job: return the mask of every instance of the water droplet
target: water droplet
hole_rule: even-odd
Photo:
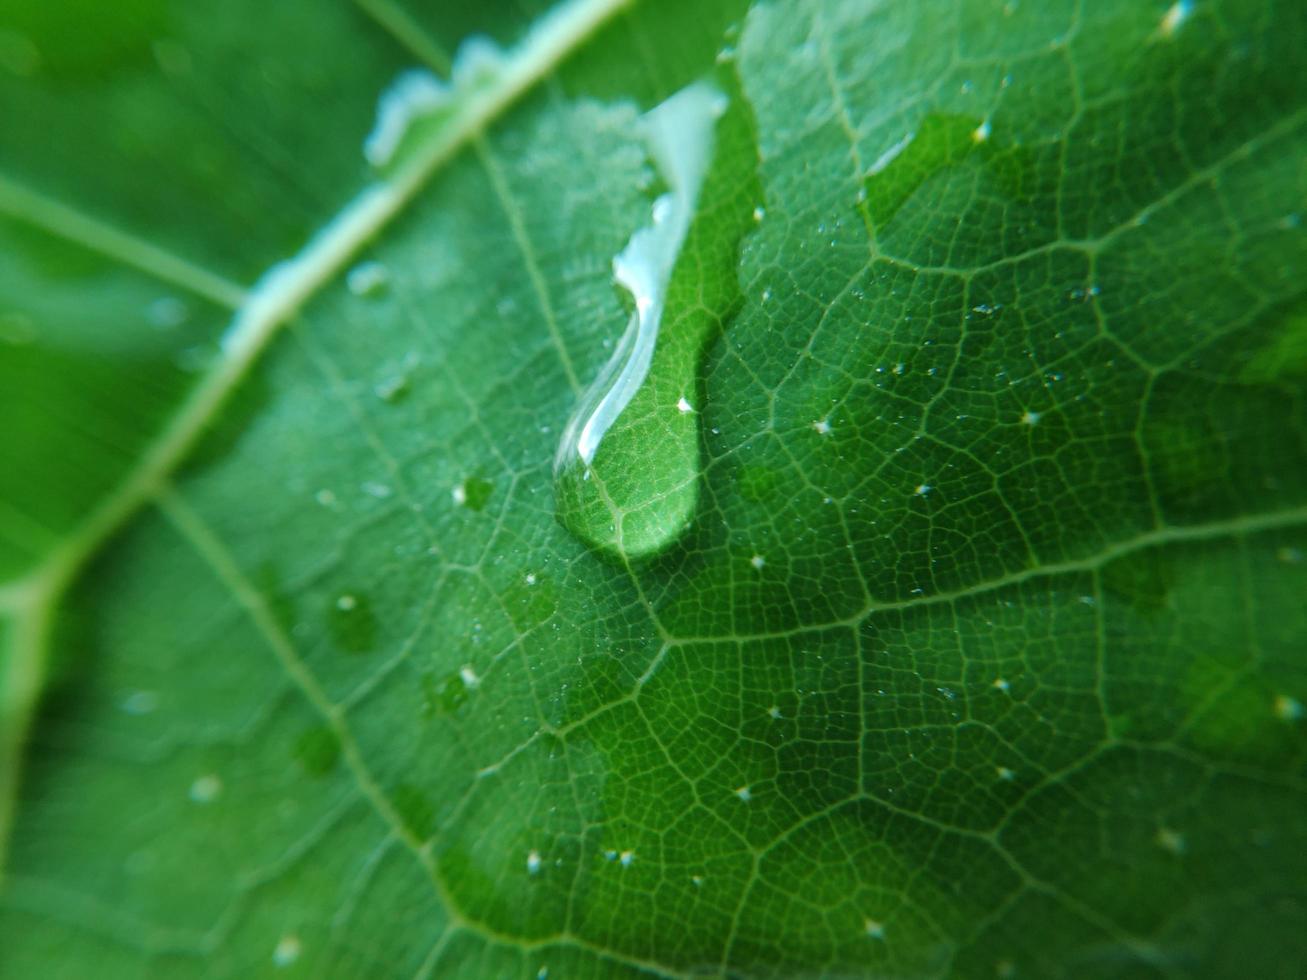
[[[151,714],[157,709],[159,702],[158,696],[155,692],[147,690],[138,690],[130,693],[121,700],[120,707],[124,713],[135,716],[141,716]]]
[[[456,506],[462,506],[478,512],[484,509],[493,491],[493,484],[487,480],[474,476],[468,477],[451,489],[451,499]]]
[[[700,329],[660,334],[669,284],[696,209],[698,195],[713,155],[715,121],[724,109],[723,96],[707,83],[696,83],[674,95],[640,119],[642,135],[668,189],[653,205],[650,224],[637,230],[613,262],[614,279],[632,295],[636,307],[611,359],[582,399],[564,431],[555,460],[555,496],[561,522],[587,544],[636,558],[652,555],[672,543],[690,523],[699,496],[698,417],[683,393],[693,389],[701,345],[707,334]]]
[[[451,715],[468,700],[468,689],[459,672],[452,672],[437,683],[430,674],[425,674],[422,681],[423,693],[423,715],[428,718]]]
[[[364,297],[377,295],[384,291],[389,283],[389,273],[385,266],[376,261],[368,261],[359,264],[350,269],[346,277],[347,288],[356,296]]]
[[[189,791],[189,796],[192,801],[199,804],[206,804],[211,803],[218,799],[223,790],[223,784],[220,778],[214,774],[206,774],[196,778],[191,785]]]
[[[1155,840],[1159,847],[1177,856],[1183,854],[1186,848],[1186,842],[1183,834],[1171,828],[1163,826],[1158,829]]]
[[[461,90],[471,86],[479,86],[495,80],[503,69],[505,54],[492,39],[484,35],[471,35],[461,42],[456,53],[452,68],[451,75],[455,87]]]
[[[367,596],[354,592],[344,592],[333,599],[328,610],[328,631],[339,648],[351,653],[365,653],[374,650],[377,628],[377,622]]]
[[[410,783],[399,783],[391,793],[391,802],[394,812],[407,831],[417,840],[424,840],[430,835],[435,815],[435,808],[429,797],[422,789]]]
[[[281,937],[274,949],[272,958],[275,966],[280,967],[286,967],[295,963],[300,957],[302,950],[302,943],[295,934],[288,934]]]
[[[382,94],[378,103],[376,120],[373,128],[365,139],[363,151],[366,159],[375,167],[383,167],[390,163],[414,122],[450,106],[454,99],[452,89],[430,72],[422,69],[412,69],[402,73]]]
[[[185,322],[189,317],[190,313],[188,305],[182,300],[176,297],[160,297],[150,303],[147,309],[147,317],[153,325],[162,329],[174,328]]]
[[[1304,716],[1304,707],[1298,700],[1288,695],[1280,694],[1275,698],[1274,705],[1275,714],[1282,720],[1288,722],[1296,721]]]

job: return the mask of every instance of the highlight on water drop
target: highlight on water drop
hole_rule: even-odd
[[[649,224],[637,230],[613,261],[614,280],[634,299],[634,310],[611,358],[582,398],[564,430],[555,459],[555,489],[561,522],[588,544],[635,558],[651,555],[674,541],[689,523],[697,503],[699,460],[697,413],[684,409],[692,404],[700,338],[663,329],[669,287],[696,210],[700,191],[712,161],[716,123],[727,107],[725,96],[709,83],[696,82],[649,111],[640,121],[640,131],[668,190],[652,203]]]

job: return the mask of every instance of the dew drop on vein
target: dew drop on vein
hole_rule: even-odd
[[[695,395],[696,375],[704,328],[700,318],[679,317],[673,329],[662,330],[669,285],[696,210],[699,193],[712,160],[716,122],[726,109],[726,98],[707,82],[697,82],[675,94],[640,118],[640,133],[668,189],[653,202],[649,224],[636,230],[612,262],[615,281],[634,299],[634,310],[611,358],[579,402],[563,432],[553,466],[559,521],[588,545],[635,559],[652,555],[672,544],[691,522],[699,494],[699,417]]]

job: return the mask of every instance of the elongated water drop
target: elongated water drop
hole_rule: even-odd
[[[674,541],[690,522],[697,502],[700,465],[695,385],[702,329],[680,329],[677,315],[664,323],[673,272],[695,214],[699,193],[712,160],[715,124],[726,108],[725,96],[702,81],[682,90],[647,113],[639,123],[650,154],[668,188],[653,204],[650,224],[637,230],[613,261],[614,279],[632,295],[636,307],[610,361],[583,397],[564,431],[555,461],[555,490],[560,519],[572,532],[591,545],[637,558],[655,553]]]

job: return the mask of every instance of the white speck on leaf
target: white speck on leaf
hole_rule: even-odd
[[[750,787],[746,785],[736,788],[733,792],[741,801],[748,802],[752,796]]]
[[[205,774],[195,779],[191,785],[189,792],[190,799],[195,803],[206,804],[213,802],[220,796],[223,790],[222,780],[216,774]]]
[[[750,563],[755,570],[760,570],[765,566],[766,562],[764,558],[760,555],[755,555],[750,559]]]
[[[476,688],[480,683],[481,679],[470,665],[465,665],[459,669],[459,676],[466,688],[471,689]]]
[[[692,413],[694,410],[692,406],[685,397],[682,395],[678,400],[676,407],[680,413],[685,414]]]
[[[357,601],[356,597],[350,594],[343,594],[337,598],[336,605],[339,610],[347,612],[355,609],[357,605]]]
[[[622,867],[629,867],[632,863],[635,856],[633,850],[623,850],[618,857],[618,861]]]
[[[275,966],[280,967],[286,967],[295,963],[300,957],[302,950],[302,943],[296,934],[286,934],[281,937],[274,948],[272,959]]]
[[[820,435],[827,435],[831,433],[832,427],[829,421],[825,418],[816,420],[811,423],[812,428]]]
[[[533,849],[529,853],[526,860],[526,867],[529,874],[536,875],[539,871],[541,867],[541,857],[538,851]]]

